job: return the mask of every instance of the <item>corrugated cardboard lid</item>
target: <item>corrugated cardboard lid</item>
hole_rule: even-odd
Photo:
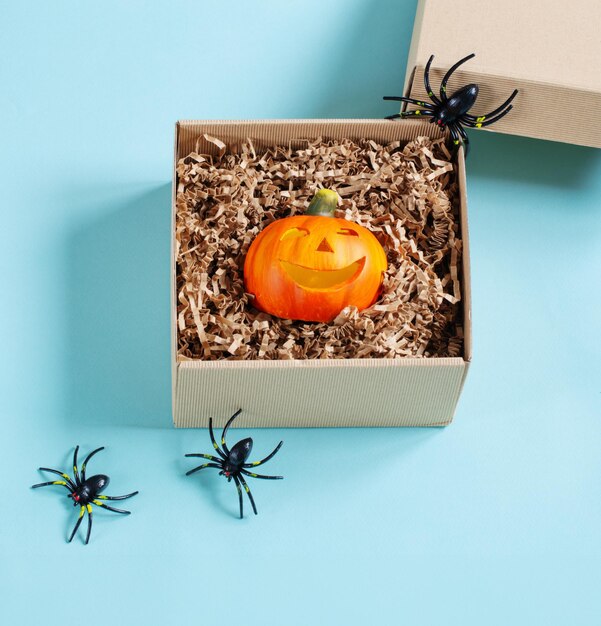
[[[431,73],[432,86],[436,90],[445,71],[459,59],[473,52],[477,55],[458,70],[449,82],[448,92],[473,81],[480,86],[480,96],[471,112],[476,115],[496,109],[517,88],[521,91],[514,102],[514,109],[504,118],[487,129],[494,131],[597,147],[601,147],[601,4],[598,0],[581,0],[567,4],[558,0],[505,0],[487,3],[477,0],[419,0],[405,83],[405,93],[421,99],[427,98],[423,85],[423,69],[430,55],[435,55]]]

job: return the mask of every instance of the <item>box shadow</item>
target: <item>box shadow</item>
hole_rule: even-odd
[[[336,57],[328,64],[336,68],[324,85],[322,100],[316,99],[316,106],[302,116],[321,118],[381,118],[399,112],[396,103],[382,101],[385,95],[402,95],[405,71],[418,0],[400,2],[393,0],[378,0],[367,4],[364,11],[358,11],[347,33],[346,44],[341,34],[335,49],[327,51]]]
[[[81,190],[77,197],[91,199],[81,211],[87,218],[68,235],[66,249],[67,298],[66,339],[66,417],[71,422],[104,425],[171,427],[170,306],[169,300],[171,185],[165,184],[152,189],[117,187]]]

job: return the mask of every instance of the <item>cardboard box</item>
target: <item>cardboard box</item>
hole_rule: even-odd
[[[464,355],[456,358],[433,358],[255,361],[177,361],[176,271],[174,237],[177,177],[174,169],[172,243],[172,328],[173,418],[176,427],[206,427],[211,415],[221,424],[240,407],[244,410],[236,424],[241,427],[408,426],[440,426],[448,424],[452,419],[471,359],[470,281],[464,157],[461,149],[458,155],[461,236],[463,241],[462,281],[464,340]],[[309,138],[370,139],[384,143],[396,140],[408,141],[423,135],[439,137],[441,132],[431,124],[421,121],[392,122],[383,120],[289,120],[285,121],[228,122],[224,121],[183,121],[176,125],[175,162],[195,149],[196,140],[204,133],[218,138],[227,143],[235,143],[250,137],[256,147],[272,146]],[[205,141],[199,148],[204,153],[217,153],[216,146]]]
[[[475,115],[485,114],[503,103],[516,87],[520,91],[509,114],[485,130],[596,147],[601,147],[601,40],[599,32],[601,24],[601,3],[595,0],[580,0],[569,5],[558,0],[504,0],[500,2],[483,3],[479,0],[419,0],[408,62],[404,94],[422,100],[427,98],[423,83],[423,69],[430,55],[436,55],[431,70],[431,83],[436,94],[444,73],[455,62],[473,52],[477,55],[460,68],[449,81],[448,93],[470,82],[481,86],[478,99],[471,112]]]

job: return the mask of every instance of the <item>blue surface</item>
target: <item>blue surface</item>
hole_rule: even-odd
[[[415,9],[414,1],[196,2],[56,2],[3,3],[0,80],[1,269],[1,392],[0,607],[3,624],[220,624],[368,624],[377,622],[417,624],[599,624],[601,425],[601,153],[596,150],[474,131],[468,176],[473,278],[474,360],[454,424],[446,429],[256,431],[256,454],[270,450],[282,437],[286,444],[268,468],[286,481],[253,483],[260,516],[236,520],[236,489],[213,474],[186,478],[184,452],[209,451],[207,431],[175,431],[170,425],[168,276],[170,179],[174,121],[181,118],[380,117],[394,110],[379,97],[400,92]],[[69,450],[78,442],[86,450],[105,444],[90,469],[111,474],[113,494],[139,488],[129,518],[98,512],[90,545],[64,543],[76,515],[59,488],[31,491],[39,465],[70,468]]]

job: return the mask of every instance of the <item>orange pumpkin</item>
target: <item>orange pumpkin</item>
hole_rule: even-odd
[[[282,318],[307,321],[327,322],[335,318],[345,306],[354,305],[360,310],[370,306],[377,298],[387,264],[385,253],[375,236],[367,229],[349,221],[333,217],[338,200],[336,192],[322,188],[313,198],[306,214],[289,217],[271,223],[255,238],[248,251],[244,267],[245,290],[254,296],[254,305],[260,310]]]

